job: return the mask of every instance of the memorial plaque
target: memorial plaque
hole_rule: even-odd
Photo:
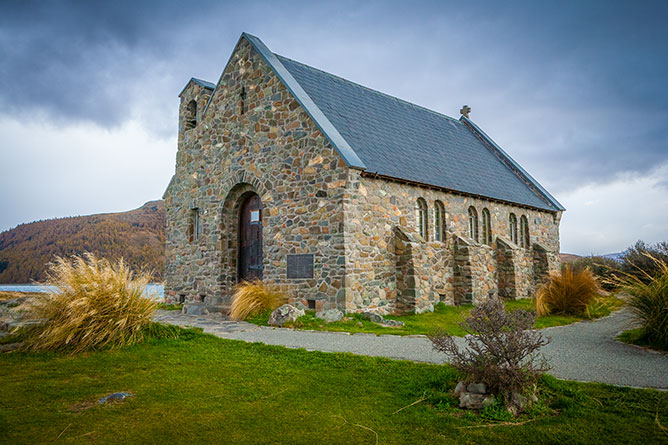
[[[306,278],[313,278],[314,268],[314,254],[289,254],[287,257],[287,278],[291,279]]]

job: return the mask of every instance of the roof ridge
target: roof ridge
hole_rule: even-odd
[[[273,54],[276,56],[297,64],[319,72],[329,76],[333,78],[338,79],[361,88],[369,91],[409,105],[416,108],[421,109],[447,119],[455,123],[462,123],[457,119],[452,117],[431,109],[397,97],[358,83],[315,67],[306,64],[276,53]]]

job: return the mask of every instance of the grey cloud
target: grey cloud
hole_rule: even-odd
[[[274,51],[386,92],[454,116],[463,102],[473,105],[473,118],[547,186],[561,191],[586,183],[612,181],[619,172],[645,172],[668,159],[668,90],[664,85],[668,74],[668,7],[665,2],[647,2],[640,5],[617,2],[487,2],[483,3],[441,2],[336,2],[328,5],[309,2],[252,3],[222,2],[15,2],[5,3],[0,19],[0,74],[4,85],[0,91],[0,108],[19,116],[43,111],[54,122],[91,121],[105,127],[117,126],[130,119],[137,119],[163,138],[175,134],[176,95],[190,75],[216,81],[241,30],[259,35]]]

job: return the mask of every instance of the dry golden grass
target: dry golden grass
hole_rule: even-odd
[[[586,314],[590,305],[595,302],[602,291],[597,279],[588,268],[581,270],[573,270],[569,265],[565,265],[561,273],[551,273],[549,280],[538,289],[534,301],[536,311],[539,316],[554,314],[562,314],[581,315]]]
[[[58,257],[50,264],[45,285],[56,287],[54,292],[36,295],[21,307],[29,313],[28,318],[42,320],[40,324],[27,326],[24,346],[26,350],[40,351],[67,350],[73,353],[105,347],[119,347],[143,340],[143,331],[151,322],[157,303],[143,295],[151,276],[146,273],[134,274],[122,259],[113,264],[106,260],[97,258],[88,252],[82,257],[75,256],[68,260]]]
[[[245,281],[237,285],[230,311],[230,317],[235,320],[244,320],[250,316],[255,315],[267,309],[274,309],[287,302],[287,298],[274,286],[263,283],[260,279],[249,282]]]

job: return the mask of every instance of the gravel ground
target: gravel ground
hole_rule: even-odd
[[[621,310],[599,320],[576,323],[571,325],[544,329],[543,333],[553,340],[542,351],[552,367],[550,374],[563,379],[604,383],[626,386],[668,389],[668,355],[625,344],[614,339],[618,333],[633,326],[627,310]],[[204,331],[223,338],[329,352],[347,352],[360,355],[378,356],[397,359],[437,363],[444,363],[445,356],[433,350],[430,341],[422,336],[406,336],[338,333],[318,331],[305,331],[257,326],[249,323],[230,321],[219,315],[200,316],[186,315],[173,311],[159,311],[155,320],[178,325],[202,327]]]

